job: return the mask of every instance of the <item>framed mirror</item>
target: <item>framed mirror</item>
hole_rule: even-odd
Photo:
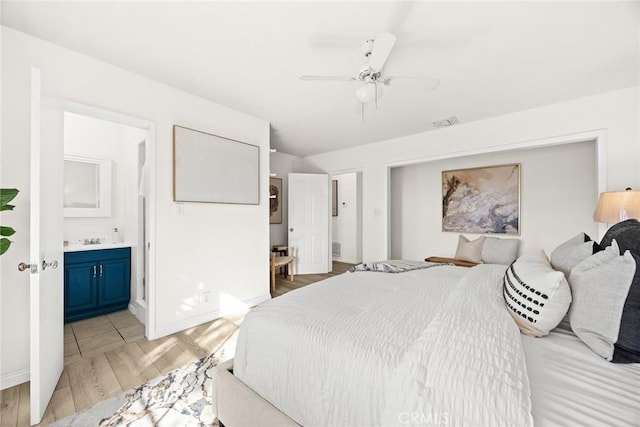
[[[69,155],[64,155],[64,217],[111,217],[111,173],[112,165],[110,159],[101,159]]]

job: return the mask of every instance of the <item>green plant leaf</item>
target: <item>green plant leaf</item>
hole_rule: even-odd
[[[9,210],[13,210],[14,206],[8,203],[15,198],[20,191],[16,189],[10,189],[0,188],[0,211]]]
[[[3,236],[12,236],[14,233],[15,235],[15,230],[13,228],[4,226],[0,226],[0,235]]]
[[[9,248],[12,242],[9,239],[5,238],[1,238],[0,241],[0,255],[4,254]]]

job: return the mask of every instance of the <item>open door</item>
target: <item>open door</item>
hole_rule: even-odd
[[[30,238],[30,260],[28,264],[22,264],[18,267],[30,273],[30,421],[33,426],[40,422],[63,370],[64,359],[63,258],[63,111],[51,101],[42,97],[40,70],[33,68],[32,72],[31,87],[31,151]]]
[[[294,268],[295,274],[321,274],[328,273],[331,269],[331,254],[329,250],[330,231],[329,222],[330,215],[329,196],[329,176],[324,174],[306,174],[290,173],[288,177],[288,245],[294,248],[296,259]]]

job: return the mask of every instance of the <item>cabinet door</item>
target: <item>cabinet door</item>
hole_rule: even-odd
[[[99,272],[98,291],[98,302],[99,306],[104,306],[119,303],[128,303],[130,296],[130,263],[129,259],[112,259],[108,260],[100,261],[98,268]]]
[[[96,263],[92,262],[65,264],[65,276],[64,280],[65,290],[65,318],[69,314],[97,307],[97,294],[96,289],[98,272]]]

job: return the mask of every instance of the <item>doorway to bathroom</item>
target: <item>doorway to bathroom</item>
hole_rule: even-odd
[[[65,251],[122,248],[131,248],[130,269],[130,296],[128,308],[145,327],[147,336],[149,331],[150,310],[148,285],[151,279],[149,238],[153,233],[152,213],[153,207],[150,203],[150,190],[153,178],[151,167],[154,154],[152,124],[115,113],[81,106],[64,111],[64,138],[65,172],[64,201],[65,205],[64,232]],[[87,177],[80,176],[82,170],[86,171]],[[99,164],[97,170],[90,167]]]

